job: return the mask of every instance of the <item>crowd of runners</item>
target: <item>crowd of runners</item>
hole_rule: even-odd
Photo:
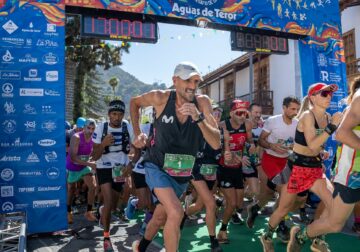
[[[135,211],[144,211],[145,217],[139,232],[142,238],[133,243],[133,252],[144,252],[160,230],[163,229],[164,247],[167,252],[178,252],[182,229],[187,219],[204,210],[211,252],[227,251],[226,245],[239,234],[228,232],[228,224],[245,224],[250,229],[256,226],[257,216],[270,200],[275,199],[276,203],[265,231],[258,239],[265,252],[274,252],[273,239],[274,235],[286,244],[288,252],[296,252],[309,243],[311,251],[331,251],[325,240],[325,234],[339,232],[353,211],[355,218],[354,231],[360,232],[360,205],[356,204],[360,199],[360,168],[357,150],[360,150],[360,114],[356,111],[360,110],[360,78],[349,84],[349,95],[345,111],[330,115],[326,111],[338,86],[319,83],[312,84],[302,102],[294,96],[284,97],[282,105],[283,113],[262,119],[262,107],[258,104],[236,99],[227,107],[222,108],[204,95],[197,94],[198,86],[203,79],[195,64],[183,62],[176,66],[173,76],[174,90],[155,90],[132,98],[130,102],[130,123],[124,119],[126,105],[120,100],[110,101],[108,109],[108,121],[97,123],[92,119],[78,118],[75,129],[67,131],[68,143],[66,166],[68,173],[68,223],[73,223],[72,204],[83,189],[87,191],[85,218],[90,221],[98,221],[103,228],[103,251],[113,251],[110,235],[111,216],[115,215],[123,221],[133,218]],[[327,178],[323,161],[329,158],[326,141],[332,137],[338,141],[338,151],[332,161],[333,172],[331,177]],[[321,200],[312,219],[307,214],[305,208],[309,194],[316,194]],[[285,221],[289,212],[299,212],[303,226],[294,225],[290,228]],[[141,124],[141,108],[153,107],[153,120]],[[218,207],[222,208],[220,229],[216,231]]]

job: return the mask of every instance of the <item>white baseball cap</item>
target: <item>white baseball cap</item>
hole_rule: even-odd
[[[200,72],[196,66],[193,63],[189,62],[180,62],[175,68],[174,72],[174,76],[180,77],[183,80],[187,80],[193,76],[198,75],[200,78],[202,82],[203,80],[203,79]]]

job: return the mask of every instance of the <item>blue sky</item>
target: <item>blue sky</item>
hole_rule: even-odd
[[[222,31],[185,26],[164,24],[159,24],[159,39],[156,44],[136,43],[132,43],[129,54],[123,54],[122,59],[122,68],[142,81],[149,84],[156,82],[172,84],[172,75],[176,64],[182,61],[190,61],[196,64],[199,68],[202,74],[206,74],[210,71],[214,70],[234,59],[241,56],[242,52],[236,51],[231,51],[230,44],[230,33],[226,31]]]

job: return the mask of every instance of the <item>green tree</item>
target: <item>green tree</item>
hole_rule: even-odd
[[[121,59],[121,54],[124,52],[128,53],[130,45],[129,43],[124,42],[119,46],[114,46],[110,44],[106,44],[98,38],[89,38],[80,36],[80,17],[77,15],[68,15],[66,22],[66,61],[72,61],[76,63],[76,74],[74,92],[74,120],[78,117],[84,115],[86,111],[85,107],[86,95],[85,81],[86,75],[96,68],[96,66],[101,66],[106,70],[113,66],[120,65],[122,64]]]
[[[119,83],[119,79],[116,77],[112,77],[108,82],[111,87],[112,88],[114,97],[115,97],[115,90]]]

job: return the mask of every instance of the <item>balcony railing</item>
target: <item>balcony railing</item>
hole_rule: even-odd
[[[360,58],[355,60],[354,60],[346,63],[347,71],[347,76],[350,77],[355,77],[355,75],[360,75]]]
[[[250,94],[252,99],[252,103],[253,102],[260,104],[262,107],[262,113],[265,115],[272,115],[274,107],[273,106],[273,91],[269,90],[266,90],[262,91],[257,91],[240,96],[230,97],[226,99],[219,102],[219,104],[224,110],[223,116],[227,117],[229,114],[231,101],[235,99],[240,99],[246,101],[250,101]]]

